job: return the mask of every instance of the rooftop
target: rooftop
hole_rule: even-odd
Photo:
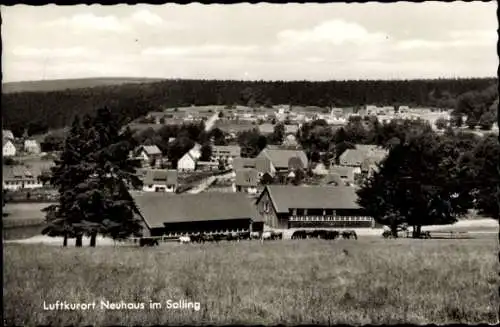
[[[280,212],[289,212],[289,209],[295,208],[306,209],[358,209],[361,207],[356,203],[357,195],[353,187],[337,186],[301,186],[279,185],[269,185],[265,187],[268,191],[277,211]]]
[[[254,221],[261,221],[262,219],[251,201],[245,194],[240,193],[211,192],[195,194],[184,194],[176,195],[160,192],[134,192],[132,195],[139,210],[150,228],[164,227],[164,223],[188,222],[221,220],[240,219],[251,219]]]

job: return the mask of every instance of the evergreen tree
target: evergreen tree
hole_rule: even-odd
[[[129,159],[128,155],[135,145],[129,128],[119,133],[120,127],[108,108],[98,109],[95,117],[85,116],[81,127],[79,120],[75,119],[60,159],[56,161],[51,181],[53,185],[57,186],[60,195],[59,204],[46,209],[49,226],[44,230],[44,234],[55,235],[65,235],[65,245],[67,237],[74,236],[77,240],[76,245],[80,247],[83,234],[91,237],[91,246],[96,246],[96,237],[98,233],[115,238],[123,238],[133,235],[139,235],[142,227],[140,220],[133,215],[135,207],[127,188],[127,184],[138,188],[141,183],[136,174],[137,162]]]

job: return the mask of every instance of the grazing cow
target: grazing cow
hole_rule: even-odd
[[[240,237],[238,233],[232,232],[230,234],[229,232],[226,236],[227,241],[239,241],[240,239]]]
[[[307,238],[307,234],[306,231],[302,230],[298,230],[293,233],[291,238],[294,239],[305,239]]]
[[[250,234],[250,238],[254,240],[262,238],[261,237],[261,233],[259,232],[251,232]]]
[[[158,240],[153,238],[141,238],[139,242],[141,247],[146,246],[158,246],[159,244]]]
[[[342,237],[345,239],[350,239],[351,237],[357,240],[357,235],[355,231],[353,230],[347,230],[343,232],[342,233]]]
[[[283,238],[283,234],[282,232],[278,232],[272,231],[271,234],[271,239],[276,240],[282,240]]]
[[[272,238],[272,232],[265,232],[263,233],[262,234],[262,238],[260,239],[265,240],[271,240]]]
[[[324,239],[329,240],[334,240],[339,237],[340,233],[337,231],[325,231],[324,238]]]
[[[179,242],[183,244],[188,243],[192,242],[191,241],[191,237],[189,236],[180,236],[179,238]]]
[[[251,233],[249,232],[240,232],[238,235],[239,239],[242,240],[247,240],[251,239]]]

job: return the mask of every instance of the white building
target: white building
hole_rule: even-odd
[[[23,189],[31,189],[40,188],[44,186],[40,179],[40,173],[33,169],[29,169],[28,167],[20,166],[4,166],[2,174],[3,176],[3,189],[13,191]]]
[[[15,146],[11,140],[5,139],[3,141],[3,149],[2,154],[3,152],[3,157],[12,157],[16,155],[17,151],[16,147]]]
[[[23,147],[25,152],[28,153],[33,154],[37,154],[41,153],[41,148],[39,143],[35,140],[26,140],[24,141],[24,145]]]
[[[162,192],[175,193],[177,189],[178,185],[178,174],[176,170],[158,169],[143,169],[139,171],[140,178],[141,176],[143,183],[143,191],[148,192]]]
[[[196,169],[196,165],[197,159],[196,159],[192,156],[190,152],[188,152],[178,160],[177,165],[177,169],[180,171],[193,171]]]

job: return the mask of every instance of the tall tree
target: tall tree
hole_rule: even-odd
[[[108,108],[103,108],[98,110],[94,117],[86,116],[81,126],[78,119],[75,119],[60,159],[56,161],[56,165],[52,171],[51,183],[59,188],[59,204],[46,208],[48,224],[43,233],[51,235],[65,235],[65,245],[68,236],[74,236],[77,240],[76,245],[81,246],[82,235],[90,236],[90,245],[95,246],[97,233],[117,239],[140,234],[142,227],[140,220],[134,214],[135,206],[127,188],[127,183],[137,188],[142,183],[136,175],[137,162],[129,159],[129,154],[135,145],[129,128],[119,133],[120,126],[116,124],[116,120]]]

